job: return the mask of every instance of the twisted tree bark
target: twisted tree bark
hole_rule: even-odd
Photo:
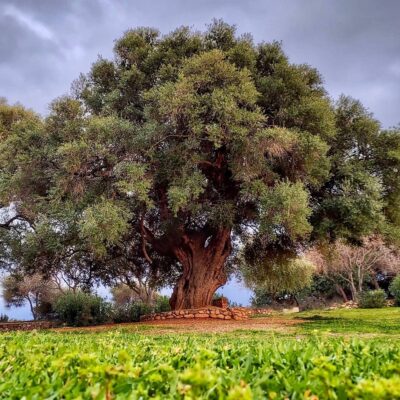
[[[217,289],[226,283],[227,277],[225,270],[225,263],[231,251],[231,240],[229,228],[223,228],[216,231],[213,235],[206,238],[202,235],[184,235],[183,239],[180,245],[174,249],[175,255],[182,265],[183,271],[173,291],[170,301],[171,308],[174,310],[205,307],[211,305],[212,298]]]

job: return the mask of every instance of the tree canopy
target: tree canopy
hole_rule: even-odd
[[[238,253],[258,256],[249,259],[254,269],[262,269],[266,260],[295,258],[308,241],[344,239],[356,243],[368,234],[382,232],[394,240],[398,237],[400,219],[398,210],[400,137],[397,131],[382,132],[379,123],[355,100],[344,96],[334,105],[324,89],[321,76],[313,67],[291,64],[278,42],[255,44],[250,35],[237,36],[234,27],[215,20],[204,33],[182,27],[164,36],[154,29],[140,28],[127,31],[114,45],[114,60],[98,59],[87,74],[81,76],[73,85],[73,95],[59,98],[52,103],[49,117],[43,118],[22,107],[0,104],[0,200],[4,212],[1,227],[2,263],[48,274],[53,270],[77,268],[86,271],[91,280],[120,281],[133,286],[143,281],[154,289],[167,284],[175,285],[171,303],[173,308],[199,307],[209,304],[215,291],[226,282]]]

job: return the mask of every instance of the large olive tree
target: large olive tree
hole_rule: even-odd
[[[384,218],[384,201],[380,189],[382,185],[370,162],[369,169],[352,167],[347,161],[352,155],[350,142],[344,150],[340,141],[370,129],[377,136],[380,127],[367,115],[370,125],[353,127],[356,120],[345,121],[330,102],[317,71],[308,65],[291,65],[278,43],[255,45],[250,35],[236,36],[234,27],[215,20],[204,33],[181,28],[163,37],[154,29],[142,28],[128,31],[114,44],[115,60],[96,60],[90,72],[73,83],[74,96],[60,98],[52,103],[50,115],[44,120],[20,107],[0,106],[0,202],[12,211],[9,219],[4,217],[2,235],[8,252],[4,258],[17,258],[20,263],[45,272],[60,265],[84,266],[105,281],[122,275],[134,281],[143,278],[154,288],[170,282],[175,286],[170,304],[174,310],[209,305],[215,291],[227,281],[229,265],[239,247],[246,244],[246,254],[258,254],[250,260],[252,268],[262,268],[266,259],[293,258],[310,238],[343,236],[352,240],[378,229]],[[349,104],[343,104],[343,109],[354,113]],[[362,230],[359,226],[364,221],[368,222]]]

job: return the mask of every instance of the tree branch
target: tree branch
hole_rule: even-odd
[[[140,226],[142,241],[142,251],[145,258],[149,263],[150,264],[152,264],[152,260],[149,256],[146,247],[146,236],[150,233],[153,239],[154,237],[154,236],[144,225],[144,220],[143,216],[140,220]]]

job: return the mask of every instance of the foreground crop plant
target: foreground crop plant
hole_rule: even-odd
[[[240,245],[246,247],[241,254],[256,271],[267,263],[296,257],[300,247],[310,239],[343,237],[356,242],[362,235],[398,225],[393,201],[399,191],[398,179],[380,179],[384,174],[381,160],[387,160],[384,147],[364,165],[361,157],[354,159],[353,148],[366,141],[368,152],[379,136],[379,125],[352,99],[343,99],[336,111],[325,91],[318,72],[306,65],[291,65],[278,43],[255,45],[249,35],[236,36],[234,27],[215,20],[203,34],[183,27],[164,37],[153,29],[143,28],[128,31],[115,44],[115,60],[100,59],[73,86],[74,96],[59,98],[52,103],[50,115],[44,120],[20,107],[2,104],[0,111],[0,201],[13,212],[2,225],[3,261],[48,273],[56,268],[86,268],[93,277],[107,283],[117,278],[131,286],[143,281],[153,288],[173,283],[174,289],[170,302],[173,309],[193,308],[209,305],[216,290],[226,283]],[[385,202],[384,193],[390,194],[390,201]],[[393,190],[382,191],[383,184]]]

